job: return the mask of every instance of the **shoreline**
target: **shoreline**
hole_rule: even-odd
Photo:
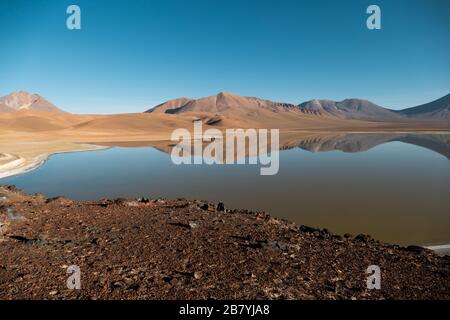
[[[36,169],[42,165],[47,160],[50,155],[48,154],[41,154],[33,159],[31,162],[25,165],[21,165],[26,161],[24,158],[18,158],[22,161],[14,168],[10,169],[7,171],[1,171],[0,174],[0,179],[2,179],[22,174],[32,171]],[[0,170],[4,169],[4,167],[9,165],[12,163],[10,162],[0,166]]]
[[[433,251],[434,252],[438,255],[442,256],[449,255],[450,257],[450,243],[446,242],[436,242],[436,243],[429,244],[431,243],[415,244],[400,244],[400,246],[416,246]],[[98,198],[100,199],[82,200],[76,200],[81,202],[96,201],[101,201],[102,199]],[[105,147],[107,148],[103,148],[94,150],[86,150],[80,152],[102,150],[109,149],[112,147]],[[6,187],[9,185],[5,185],[0,183],[0,190],[2,187]],[[292,221],[281,218],[275,218],[278,219],[285,220],[289,222],[293,223]],[[246,211],[250,209],[239,209]],[[66,196],[57,196],[63,198]],[[72,153],[70,152],[61,152],[64,153]],[[48,159],[46,159],[42,162],[44,162]],[[33,168],[29,171],[34,170]],[[1,201],[0,204],[1,206]]]
[[[434,251],[437,254],[442,256],[449,255],[450,255],[450,243],[442,243],[444,244],[430,245],[424,245],[423,247],[430,250]]]
[[[200,299],[450,299],[450,256],[442,257],[425,248],[414,246],[403,247],[378,241],[367,235],[339,236],[325,230],[300,225],[281,219],[274,218],[263,212],[229,209],[221,203],[215,204],[204,201],[180,199],[176,200],[156,199],[121,199],[77,202],[63,197],[46,198],[42,195],[29,195],[11,186],[0,187],[0,192],[4,198],[0,203],[0,298],[7,299]],[[68,290],[66,286],[66,267],[77,264],[82,272],[82,290]],[[366,268],[375,264],[382,269],[382,290],[369,290],[366,286]]]
[[[109,149],[110,147],[91,144],[85,143],[81,143],[76,145],[82,145],[89,146],[89,148],[83,149],[78,149],[59,151],[54,152],[50,153],[43,153],[29,160],[27,164],[23,165],[23,163],[28,161],[24,157],[15,156],[18,158],[14,161],[20,161],[16,166],[5,171],[4,172],[4,168],[10,166],[13,161],[0,165],[0,180],[27,173],[33,171],[41,166],[52,156],[59,154],[79,152],[84,152],[100,150]]]

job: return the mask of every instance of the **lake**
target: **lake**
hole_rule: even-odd
[[[0,180],[0,184],[13,184],[30,193],[40,192],[49,197],[62,195],[79,200],[125,197],[174,198],[187,198],[223,202],[227,208],[243,208],[267,211],[273,216],[311,226],[326,228],[335,233],[369,234],[380,240],[393,243],[426,245],[450,243],[450,135],[446,134],[352,134],[316,139],[290,139],[279,153],[279,174],[271,176],[261,176],[258,165],[174,165],[168,153],[151,147],[114,147],[109,149],[86,152],[58,154],[51,157],[44,165],[29,173]]]

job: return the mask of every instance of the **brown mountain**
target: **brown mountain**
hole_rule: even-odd
[[[62,113],[63,111],[39,95],[37,94],[32,94],[25,91],[20,91],[18,92],[14,92],[6,96],[0,97],[0,112],[15,112],[24,110]]]
[[[324,114],[323,116],[317,112],[299,108],[293,104],[273,101],[252,97],[248,97],[230,93],[221,92],[215,95],[198,99],[182,98],[168,101],[153,108],[146,111],[146,113],[155,114],[175,115],[179,118],[185,118],[189,117],[193,120],[202,120],[205,124],[223,127],[250,127],[257,128],[261,127],[270,128],[278,127],[289,128],[303,128],[336,126],[336,123],[343,121]]]
[[[404,116],[411,118],[425,119],[438,120],[446,120],[450,119],[450,94],[448,94],[441,98],[431,102],[418,106],[398,111],[398,113]]]
[[[417,120],[428,120],[445,121],[450,120],[450,94],[433,102],[416,107],[399,110],[393,110],[379,106],[367,100],[361,99],[346,99],[341,101],[323,100],[312,100],[296,105],[288,103],[283,103],[252,97],[245,97],[230,93],[221,92],[216,95],[198,99],[185,98],[181,98],[168,101],[146,111],[150,113],[183,114],[181,113],[210,113],[216,116],[231,114],[237,115],[259,115],[263,112],[268,111],[274,113],[297,113],[333,118],[357,120],[391,122]]]
[[[263,109],[276,112],[283,111],[286,109],[294,109],[297,107],[292,104],[276,102],[253,97],[245,97],[230,93],[221,92],[216,95],[198,99],[182,98],[171,100],[166,102],[146,111],[147,112],[164,113],[173,114],[187,112],[207,112],[220,113],[239,110],[254,111],[258,109]]]
[[[313,100],[300,104],[298,107],[334,116],[344,119],[356,119],[363,120],[386,121],[423,120],[446,121],[450,120],[450,93],[448,95],[429,103],[414,107],[408,108],[401,110],[393,110],[379,106],[369,101],[361,99],[346,99],[342,101],[320,100]]]
[[[360,99],[346,99],[341,101],[321,100],[313,100],[300,104],[299,108],[318,112],[322,114],[329,114],[329,115],[344,119],[376,120],[397,120],[402,118],[402,115],[398,114],[391,110],[384,108],[366,100]]]

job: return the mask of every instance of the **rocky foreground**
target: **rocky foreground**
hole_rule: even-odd
[[[26,195],[13,187],[0,187],[0,299],[387,299],[450,299],[450,256],[440,257],[429,250],[418,247],[403,247],[381,243],[364,235],[341,237],[322,230],[301,226],[271,217],[264,213],[255,213],[242,210],[227,210],[222,204],[214,205],[202,201],[149,199],[127,200],[120,199],[88,202],[76,202],[63,198],[46,199],[43,195]],[[368,290],[366,269],[370,265],[378,265],[381,269],[381,290]],[[72,265],[80,266],[81,273],[81,290],[67,289],[67,268]]]

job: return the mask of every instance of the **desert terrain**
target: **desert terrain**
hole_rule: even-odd
[[[0,299],[263,299],[449,299],[450,263],[449,256],[440,257],[430,250],[414,246],[404,247],[382,243],[366,235],[335,235],[324,229],[316,229],[273,218],[264,213],[230,209],[220,203],[180,199],[176,200],[140,198],[77,202],[64,198],[45,198],[42,194],[28,195],[10,186],[0,187]],[[367,267],[374,264],[382,269],[381,290],[371,290],[366,287]],[[81,273],[81,290],[70,290],[66,287],[67,269],[71,265],[79,266]]]

